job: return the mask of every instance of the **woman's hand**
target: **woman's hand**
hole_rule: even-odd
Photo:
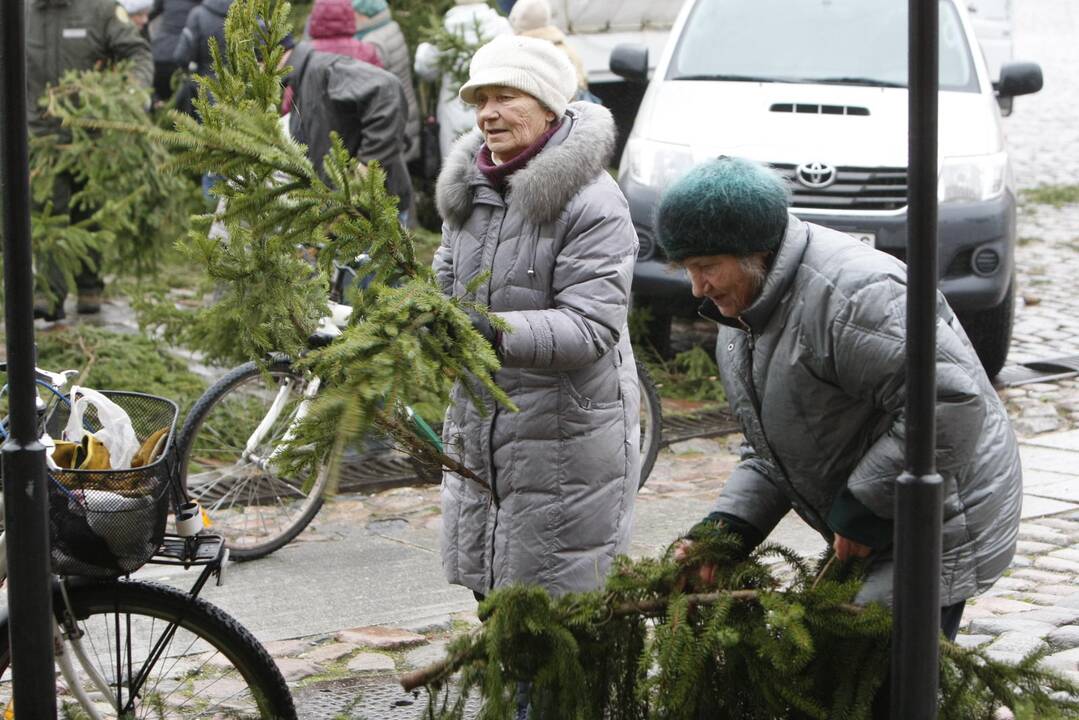
[[[836,555],[840,561],[844,562],[851,558],[863,558],[867,557],[872,553],[872,549],[868,546],[858,543],[836,533],[834,537],[833,546]]]
[[[715,564],[709,563],[704,563],[698,569],[698,578],[702,584],[709,587],[715,585],[715,580],[717,568]],[[673,557],[676,562],[680,563],[684,562],[694,541],[687,539],[682,539],[676,543]]]

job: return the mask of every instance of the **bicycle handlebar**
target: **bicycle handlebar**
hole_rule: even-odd
[[[59,373],[55,373],[35,367],[35,374],[38,379],[48,383],[58,388],[62,388],[66,386],[70,380],[79,375],[81,371],[75,370],[66,370]],[[0,373],[6,373],[8,368],[6,360],[0,363]]]

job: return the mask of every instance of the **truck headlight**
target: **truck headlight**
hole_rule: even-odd
[[[938,181],[938,202],[942,204],[947,203],[973,202],[991,200],[1001,195],[1008,183],[1010,168],[1007,153],[1003,152],[990,155],[950,158],[944,159],[941,164]]]
[[[625,175],[637,183],[648,187],[665,188],[693,166],[694,159],[689,146],[660,142],[638,138],[630,138],[627,142],[620,165],[620,181]]]

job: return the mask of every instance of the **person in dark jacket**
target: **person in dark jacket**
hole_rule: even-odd
[[[205,0],[190,11],[173,53],[173,61],[182,67],[189,69],[199,75],[209,76],[213,74],[212,59],[210,52],[210,38],[215,39],[222,61],[227,60],[224,26],[226,17],[233,0]]]
[[[411,162],[419,157],[420,147],[420,114],[412,77],[411,52],[400,26],[393,19],[386,0],[351,0],[356,15],[357,27],[356,38],[377,47],[384,68],[395,75],[401,83],[406,96],[407,116],[405,131],[407,142],[405,153],[405,162]]]
[[[381,68],[383,64],[376,47],[355,38],[356,26],[356,15],[349,0],[316,0],[308,19],[307,32],[311,44],[316,51],[332,53],[354,58]],[[283,115],[291,112],[292,88],[286,88],[281,111]]]
[[[124,60],[129,61],[132,81],[145,87],[151,85],[153,68],[149,44],[128,17],[126,11],[113,0],[31,0],[26,7],[27,120],[30,133],[37,136],[61,132],[59,121],[45,117],[39,103],[48,85],[57,83],[64,72],[89,70]],[[101,295],[104,285],[97,272],[90,268],[98,263],[93,259],[76,277],[79,313],[95,313],[100,311]],[[42,294],[35,298],[35,316],[54,321],[64,317],[63,301],[68,290],[60,272],[52,271],[50,284],[54,298],[51,302]],[[90,216],[94,210],[69,208],[69,200],[79,189],[71,175],[64,175],[57,182],[53,197],[54,212],[61,213],[70,210],[73,223]]]
[[[152,26],[151,46],[154,65],[154,83],[155,99],[163,103],[173,96],[171,81],[176,71],[187,67],[175,61],[175,51],[191,10],[199,4],[199,0],[157,0],[152,15],[154,19]]]
[[[345,56],[317,51],[308,41],[296,45],[284,61],[293,68],[285,83],[294,90],[292,111],[289,116],[289,131],[293,138],[307,145],[309,158],[321,174],[324,157],[331,146],[330,132],[338,133],[350,154],[365,164],[377,160],[385,172],[387,191],[399,198],[398,213],[406,220],[411,207],[412,188],[404,158],[404,127],[407,116],[407,106],[401,84],[394,75],[376,66]]]
[[[786,182],[769,170],[743,159],[720,158],[694,168],[666,191],[657,210],[657,239],[669,259],[686,269],[705,316],[719,324],[716,357],[727,398],[746,436],[742,457],[705,522],[723,525],[741,536],[748,550],[761,542],[791,509],[832,545],[839,559],[869,558],[868,574],[856,601],[891,603],[893,580],[892,543],[895,482],[904,469],[906,378],[906,269],[902,262],[842,233],[789,216]],[[936,365],[936,465],[944,484],[943,560],[940,587],[942,629],[949,638],[955,637],[966,600],[991,586],[1006,570],[1015,552],[1022,495],[1021,469],[1016,439],[1005,410],[966,335],[943,296],[938,294]],[[700,579],[710,581],[714,568],[704,567]]]

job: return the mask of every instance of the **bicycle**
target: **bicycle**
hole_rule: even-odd
[[[314,477],[282,477],[270,460],[319,391],[321,380],[297,372],[290,357],[276,356],[267,365],[250,362],[235,367],[206,390],[185,418],[178,440],[182,476],[188,493],[209,512],[216,531],[226,535],[233,559],[246,560],[261,558],[283,547],[307,527],[320,510],[329,478],[324,465]],[[658,391],[645,366],[636,363],[641,395],[641,472],[638,487],[643,486],[652,469],[660,447],[662,418]],[[330,300],[331,314],[310,341],[312,347],[326,345],[347,325],[352,307]],[[356,277],[354,268],[338,267],[330,297],[339,299]],[[437,443],[437,434],[424,424],[419,430]]]
[[[188,509],[177,472],[174,443],[177,408],[173,401],[139,393],[107,391],[102,394],[126,410],[140,442],[167,427],[155,459],[142,467],[113,470],[50,470],[47,478],[52,562],[55,659],[58,671],[57,697],[62,716],[101,720],[145,718],[260,718],[266,720],[296,720],[291,693],[272,658],[250,632],[223,611],[197,596],[212,576],[220,583],[228,553],[223,536],[204,532],[182,536],[165,532],[169,507],[178,517]],[[57,374],[37,370],[37,382],[50,393],[50,403],[39,400],[38,410],[43,432],[54,438],[66,420],[71,400],[63,391],[73,371]],[[189,592],[129,578],[129,574],[144,563],[202,568]],[[16,718],[17,703],[12,694],[8,617],[0,616],[0,718]],[[6,534],[0,531],[0,583],[7,581]],[[92,410],[83,419],[88,432],[101,429]]]

